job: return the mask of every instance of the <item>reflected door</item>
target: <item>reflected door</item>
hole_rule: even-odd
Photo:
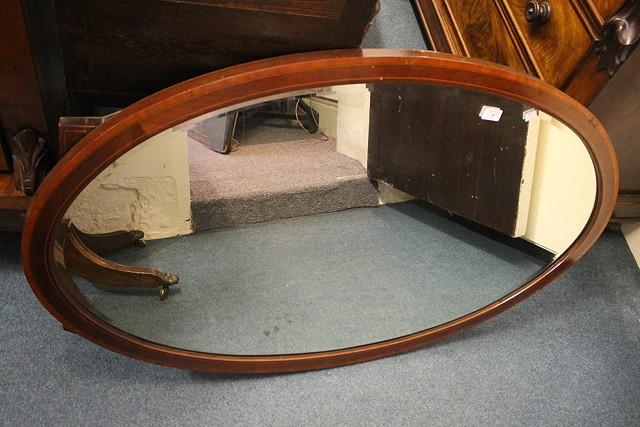
[[[511,236],[521,235],[523,226],[518,215],[523,190],[524,172],[528,125],[522,115],[529,107],[510,99],[472,91],[440,86],[412,84],[378,83],[370,85],[371,99],[368,170],[370,178],[387,183],[395,188],[427,201],[441,208]]]

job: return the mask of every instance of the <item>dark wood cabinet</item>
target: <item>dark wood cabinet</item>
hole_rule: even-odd
[[[31,47],[23,14],[23,9],[20,0],[8,0],[3,5],[3,10],[0,16],[0,67],[0,121],[5,144],[21,130],[27,127],[32,128],[42,135],[47,135],[46,121],[44,115],[37,73],[32,54]]]
[[[100,107],[121,107],[164,88],[204,73],[249,61],[293,53],[342,48],[358,48],[378,8],[378,0],[327,0],[320,2],[313,0],[199,0],[186,2],[170,0],[66,0],[56,2],[56,12],[71,113],[75,115],[101,115],[108,111],[96,109]]]
[[[22,6],[21,0],[9,0],[3,4],[3,10],[0,16],[0,142],[1,146],[0,152],[0,230],[13,230],[20,229],[24,221],[24,215],[31,198],[15,187],[10,151],[8,145],[9,141],[24,129],[31,129],[44,138],[48,134],[36,68],[33,58]]]
[[[414,0],[431,43],[435,50],[483,59],[509,66],[532,74],[561,89],[585,105],[589,104],[609,79],[607,64],[602,64],[603,53],[598,47],[607,31],[606,24],[616,12],[625,8],[638,9],[640,2],[620,0],[583,0],[536,2],[525,0],[479,0],[472,2],[463,2],[451,0]],[[548,20],[536,20],[529,22],[524,11],[530,3],[550,5],[550,14]]]

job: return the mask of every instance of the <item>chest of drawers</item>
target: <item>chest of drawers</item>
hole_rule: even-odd
[[[640,2],[620,0],[565,0],[561,1],[495,0],[477,0],[473,2],[464,2],[453,0],[414,0],[428,37],[435,50],[488,60],[530,73],[561,89],[582,103],[587,105],[607,82],[611,71],[624,59],[617,55],[611,57],[610,53],[618,49],[617,40],[612,40],[610,49],[607,43],[607,36],[618,38],[614,33],[619,29],[616,20],[621,12],[632,19],[640,8]],[[611,65],[606,61],[614,61]]]

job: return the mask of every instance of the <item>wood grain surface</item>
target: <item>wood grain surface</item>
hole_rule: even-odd
[[[624,5],[625,0],[585,0],[551,1],[551,18],[544,24],[526,22],[524,10],[528,0],[480,0],[473,2],[455,2],[451,0],[413,0],[430,42],[436,50],[488,60],[528,72],[561,89],[584,105],[588,105],[608,81],[607,74],[596,69],[597,56],[594,50],[596,42],[600,37],[603,24]]]
[[[156,91],[207,72],[254,60],[298,52],[359,47],[371,21],[377,11],[377,0],[331,0],[320,2],[307,0],[275,1],[200,0],[196,1],[138,0],[134,2],[126,0],[69,0],[56,3],[58,30],[63,53],[66,82],[70,105],[69,115],[96,115],[95,107],[122,107]]]

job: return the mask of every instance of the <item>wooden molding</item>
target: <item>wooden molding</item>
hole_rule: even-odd
[[[96,127],[110,119],[115,113],[100,117],[60,117],[58,125],[58,137],[59,141],[57,157],[62,158],[73,146]]]

